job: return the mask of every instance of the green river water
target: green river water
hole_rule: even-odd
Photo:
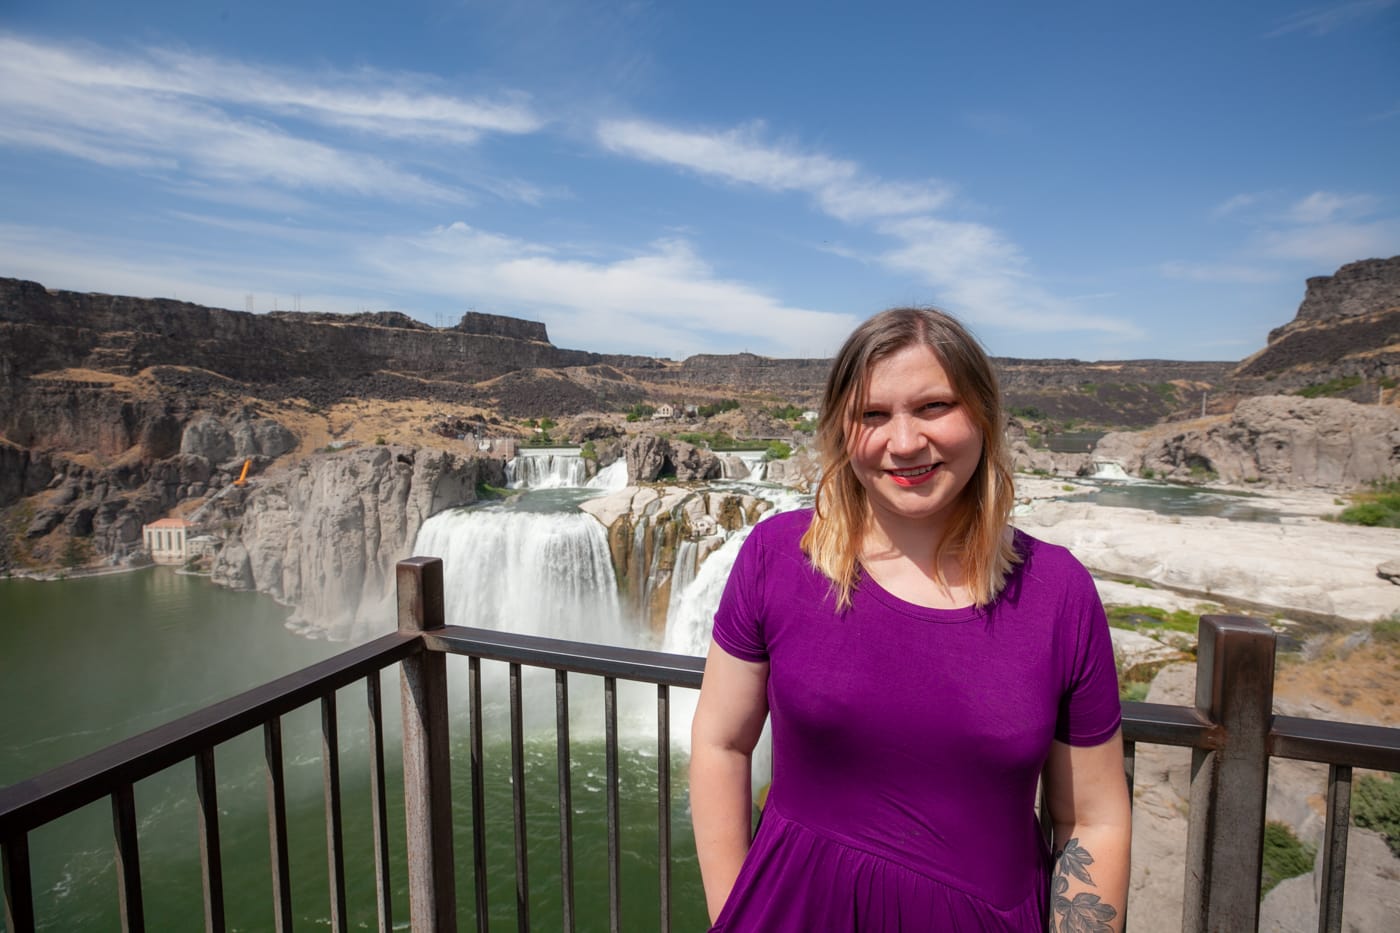
[[[7,785],[324,658],[346,645],[301,637],[282,626],[287,610],[264,597],[225,590],[164,567],[130,573],[49,583],[0,579],[0,785]],[[42,930],[120,930],[109,804],[103,800],[31,834],[35,903]],[[186,762],[136,785],[146,929],[177,932],[204,928],[192,762]],[[217,768],[228,929],[251,932],[274,929],[261,732],[219,746]],[[628,931],[658,929],[655,694],[646,690],[632,698],[636,716],[624,715],[621,755],[623,925]],[[318,706],[284,717],[293,906],[296,930],[324,928],[330,922]],[[606,930],[608,925],[604,760],[597,684],[576,676],[570,680],[573,721],[572,769],[578,930]],[[560,930],[561,898],[552,678],[527,679],[527,779],[531,929]],[[338,694],[349,928],[376,929],[364,689],[357,684]],[[503,671],[485,666],[489,916],[493,929],[516,929],[515,879]],[[464,660],[452,658],[453,788],[460,929],[475,928]],[[673,930],[704,930],[705,916],[685,803],[684,750],[673,755]],[[408,930],[403,817],[397,727],[397,676],[384,678],[390,790],[390,832],[395,928]]]

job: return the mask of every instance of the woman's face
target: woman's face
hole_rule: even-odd
[[[877,362],[870,371],[867,398],[850,432],[850,466],[865,491],[876,523],[922,523],[938,529],[946,521],[981,460],[983,435],[967,408],[957,396],[945,370],[935,353],[923,344],[913,344]]]

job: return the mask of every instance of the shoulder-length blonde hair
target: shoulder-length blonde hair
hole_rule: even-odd
[[[1006,531],[1014,499],[1012,470],[1004,433],[1005,420],[999,383],[988,356],[973,336],[954,317],[929,308],[896,308],[879,313],[859,326],[846,341],[833,362],[827,381],[816,434],[823,470],[815,499],[815,517],[800,542],[812,564],[831,580],[841,608],[848,608],[857,580],[859,550],[871,516],[865,492],[850,465],[850,440],[862,409],[872,369],[880,361],[918,343],[929,348],[939,359],[957,396],[982,434],[982,459],[957,501],[934,557],[933,578],[946,585],[941,569],[944,556],[953,556],[962,566],[975,605],[986,606],[1000,593],[1010,569],[1020,560]]]

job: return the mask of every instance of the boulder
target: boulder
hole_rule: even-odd
[[[1150,470],[1164,478],[1188,481],[1262,482],[1280,486],[1347,489],[1400,478],[1400,409],[1390,406],[1362,405],[1341,399],[1310,399],[1299,396],[1264,396],[1242,400],[1232,414],[1181,424],[1165,424],[1139,432],[1112,432],[1102,437],[1094,452],[1095,460],[1117,460],[1131,474]]]

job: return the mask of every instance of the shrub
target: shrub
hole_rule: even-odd
[[[1285,823],[1270,820],[1266,823],[1264,832],[1260,892],[1261,897],[1284,879],[1311,872],[1316,854],[1316,846],[1300,841]]]
[[[91,561],[93,554],[92,546],[89,539],[74,536],[69,538],[64,547],[60,560],[63,567],[67,569],[73,569],[84,565]]]
[[[1400,644],[1400,612],[1396,612],[1385,618],[1374,623],[1371,630],[1373,640],[1380,644]]]
[[[1400,783],[1392,776],[1381,777],[1363,774],[1356,783],[1352,801],[1352,815],[1355,825],[1375,831],[1382,835],[1393,854],[1400,858]]]
[[[1375,527],[1400,527],[1400,481],[1391,481],[1376,486],[1371,490],[1354,494],[1351,498],[1353,503],[1343,510],[1335,519],[1344,523]]]
[[[378,445],[386,445],[387,441],[383,435],[379,435],[376,437],[375,444]]]
[[[1334,378],[1326,382],[1310,384],[1298,390],[1297,394],[1308,398],[1329,397],[1339,395],[1360,385],[1363,381],[1361,377],[1352,375]]]
[[[786,442],[776,440],[769,443],[765,450],[764,459],[769,461],[786,459],[792,455],[792,448]]]
[[[738,401],[730,399],[726,399],[719,402],[698,406],[697,413],[702,418],[708,418],[725,411],[738,409],[740,406]]]
[[[475,488],[477,500],[483,500],[500,499],[505,498],[511,494],[511,490],[494,486],[483,481],[477,483]]]
[[[580,450],[580,457],[585,460],[597,461],[598,457],[593,440],[587,440],[582,446]]]

